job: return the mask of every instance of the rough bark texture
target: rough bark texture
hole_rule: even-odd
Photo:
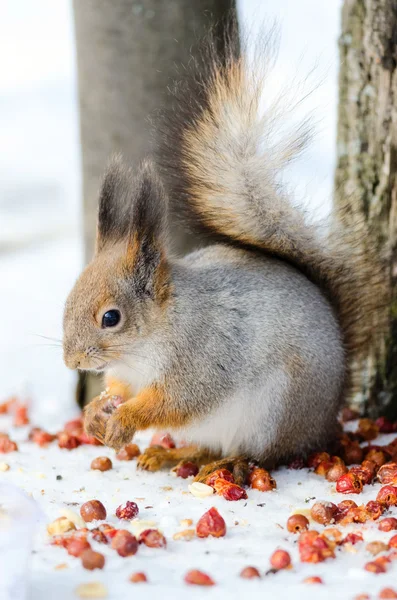
[[[95,238],[97,194],[102,172],[110,155],[115,152],[122,152],[129,164],[138,163],[150,150],[150,130],[148,117],[167,100],[166,87],[176,73],[175,66],[187,62],[196,42],[207,29],[215,24],[221,29],[229,12],[236,9],[234,0],[74,0],[80,108],[83,178],[85,255],[88,261],[92,255]],[[80,403],[96,394],[98,386],[93,385],[94,378],[80,379],[78,394]],[[176,250],[182,252],[192,245],[192,239],[174,225],[172,232]]]
[[[362,367],[362,393],[352,401],[373,415],[387,407],[390,414],[397,417],[397,196],[396,166],[397,161],[397,0],[345,0],[342,11],[342,33],[340,39],[340,86],[335,201],[337,206],[343,196],[351,199],[351,220],[363,215],[368,222],[374,239],[380,251],[388,249],[391,253],[389,274],[392,300],[389,330],[382,344],[372,348],[367,360]]]

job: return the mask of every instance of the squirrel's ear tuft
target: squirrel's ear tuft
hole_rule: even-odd
[[[149,161],[144,162],[136,174],[130,169],[125,166],[120,155],[112,158],[104,177],[99,199],[97,238],[97,251],[101,250],[107,243],[114,243],[119,241],[146,238],[157,238],[165,234],[166,222],[166,202],[164,193],[160,182],[153,166]]]

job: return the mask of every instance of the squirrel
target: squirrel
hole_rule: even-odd
[[[272,466],[306,454],[333,441],[338,430],[338,413],[354,386],[353,363],[366,354],[380,323],[378,314],[383,281],[366,241],[366,229],[362,223],[347,226],[348,201],[333,214],[326,237],[292,201],[277,177],[281,169],[302,151],[308,132],[301,126],[291,135],[271,142],[277,119],[267,112],[259,117],[263,78],[256,72],[234,33],[229,35],[221,57],[214,42],[208,41],[203,55],[186,66],[183,80],[174,86],[172,107],[160,117],[157,151],[134,172],[116,156],[106,171],[99,197],[96,252],[91,263],[85,268],[67,299],[64,315],[64,359],[68,368],[104,372],[106,391],[87,405],[85,415],[86,431],[117,451],[130,442],[136,431],[151,428],[165,429],[192,445],[174,449],[150,448],[139,458],[139,466],[151,470],[182,460],[195,460],[200,464],[241,466],[242,459]],[[207,245],[181,258],[172,257],[167,225],[171,211],[178,213],[184,222],[207,236]]]

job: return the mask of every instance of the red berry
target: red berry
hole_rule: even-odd
[[[346,494],[351,493],[357,494],[361,492],[363,487],[362,483],[357,476],[350,472],[344,475],[343,475],[337,480],[336,485],[336,490],[337,492]]]
[[[139,513],[139,509],[137,504],[135,502],[127,501],[125,506],[120,505],[116,510],[116,516],[120,519],[131,520],[137,517]]]
[[[226,525],[224,520],[215,507],[212,507],[201,517],[197,523],[196,528],[196,533],[198,537],[204,538],[209,536],[216,537],[221,537],[225,536],[226,532]]]
[[[291,564],[291,558],[288,552],[284,550],[276,550],[272,555],[270,559],[270,563],[273,569],[279,570],[288,568]]]

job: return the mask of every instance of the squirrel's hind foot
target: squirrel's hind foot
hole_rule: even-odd
[[[137,466],[141,469],[151,471],[157,471],[166,466],[172,466],[182,464],[188,462],[194,462],[199,466],[215,458],[215,456],[206,449],[199,448],[196,446],[189,446],[178,448],[166,449],[159,446],[154,446],[146,449],[138,458]]]
[[[245,484],[248,476],[249,468],[249,460],[243,456],[239,456],[237,457],[226,457],[204,465],[200,470],[198,474],[195,478],[196,482],[204,483],[211,474],[217,470],[222,469],[226,469],[231,471],[233,475],[236,484],[241,486]]]

